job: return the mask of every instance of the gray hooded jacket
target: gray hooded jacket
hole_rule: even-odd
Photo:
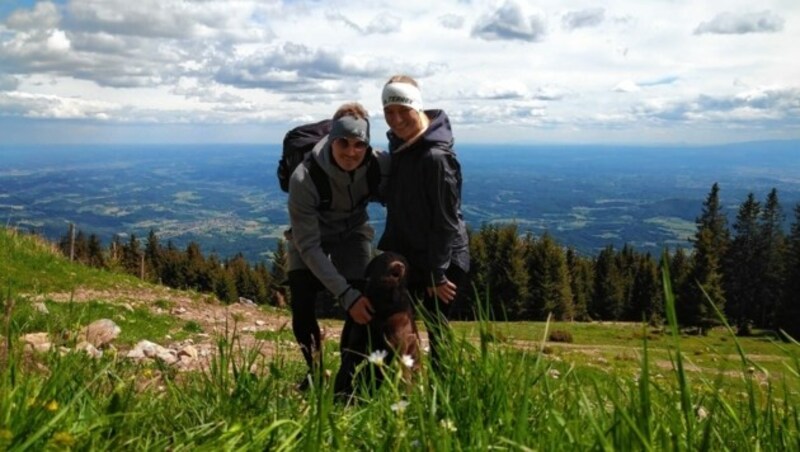
[[[375,233],[368,223],[367,201],[371,200],[367,181],[367,164],[371,159],[365,158],[365,163],[352,172],[343,171],[334,163],[327,135],[316,145],[307,158],[314,158],[327,175],[331,186],[331,204],[329,209],[321,211],[318,207],[321,200],[306,165],[298,165],[290,178],[288,207],[292,233],[291,245],[289,249],[289,270],[308,269],[318,278],[325,288],[338,298],[346,311],[362,294],[356,289],[351,287],[347,281],[362,279],[370,257],[370,246]],[[389,155],[386,151],[372,150],[381,168],[381,188],[387,184],[389,170]],[[336,246],[344,242],[347,246]]]

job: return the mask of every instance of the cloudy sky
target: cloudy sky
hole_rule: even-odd
[[[146,0],[0,0],[0,143],[276,143],[288,126],[329,116],[344,101],[359,100],[373,115],[373,135],[383,142],[385,129],[379,99],[381,86],[393,73],[406,73],[420,80],[426,107],[447,110],[459,142],[606,143],[707,143],[800,138],[800,4],[797,0],[725,1],[661,0],[434,1]]]

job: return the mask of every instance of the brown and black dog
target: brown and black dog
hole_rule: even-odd
[[[407,355],[413,359],[413,365],[408,371],[418,371],[420,364],[420,342],[418,330],[414,318],[414,311],[412,298],[407,288],[407,282],[408,264],[404,257],[399,254],[391,252],[385,252],[372,259],[366,270],[367,282],[365,292],[366,297],[370,300],[374,311],[372,326],[373,335],[381,335],[373,338],[373,349],[378,349],[379,344],[385,344],[388,348],[389,357]],[[410,372],[406,372],[406,377],[410,376]]]

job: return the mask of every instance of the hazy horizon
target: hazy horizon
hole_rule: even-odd
[[[484,224],[516,222],[521,232],[550,233],[562,244],[590,255],[609,244],[656,252],[664,247],[687,246],[704,199],[713,183],[720,183],[722,205],[731,220],[750,191],[761,201],[773,187],[778,189],[787,224],[792,220],[792,209],[800,200],[800,159],[795,142],[764,142],[703,147],[670,147],[527,145],[458,145],[463,175],[463,211],[470,227],[477,228]],[[206,249],[227,257],[242,251],[251,260],[269,253],[287,225],[286,194],[279,190],[274,170],[281,151],[278,144],[249,145],[96,145],[0,147],[0,222],[43,231],[50,239],[63,235],[71,221],[86,233],[97,233],[107,242],[115,234],[135,233],[142,238],[150,229],[180,245],[194,239]],[[378,205],[370,207],[371,215],[378,234],[383,228],[384,212]]]

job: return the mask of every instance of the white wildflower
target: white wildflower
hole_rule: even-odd
[[[702,406],[700,406],[696,409],[696,413],[698,420],[702,421],[706,419],[707,418],[709,414],[707,410]]]
[[[401,361],[404,366],[408,368],[412,368],[413,367],[415,362],[413,358],[409,355],[405,354],[401,356]]]
[[[403,400],[400,401],[391,405],[390,409],[394,412],[402,412],[406,409],[410,402]]]
[[[440,425],[445,429],[451,432],[456,432],[457,428],[452,420],[448,419],[443,419],[440,421]]]
[[[554,379],[558,379],[559,378],[561,374],[560,373],[557,369],[551,369],[547,371],[548,375],[549,376]]]
[[[387,351],[383,350],[377,350],[372,352],[368,358],[368,361],[373,364],[380,366],[384,364],[384,360],[388,355]]]

